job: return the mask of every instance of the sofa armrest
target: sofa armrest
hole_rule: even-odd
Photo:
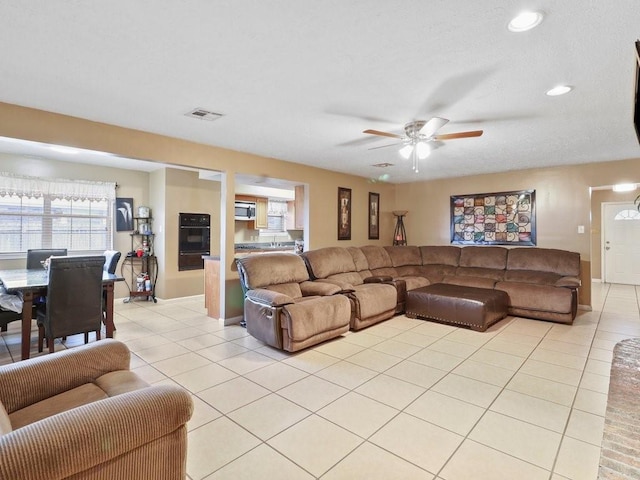
[[[580,287],[581,283],[579,277],[566,276],[562,277],[556,281],[555,286],[561,287],[576,288]]]
[[[340,290],[336,293],[351,293],[355,291],[352,284],[331,279],[319,279],[314,282],[323,283],[327,283],[333,285],[338,286]]]
[[[10,413],[81,385],[92,382],[104,374],[114,371],[129,369],[130,355],[129,349],[121,342],[111,339],[105,339],[101,341],[59,352],[54,355],[44,355],[27,361],[14,363],[3,366],[0,370],[0,401],[4,406],[8,413]]]
[[[341,292],[341,288],[337,285],[330,283],[315,281],[305,281],[300,283],[300,286],[303,296],[327,296],[335,294]]]
[[[251,290],[248,290],[245,297],[255,303],[256,303],[271,307],[277,307],[295,303],[295,300],[290,296],[270,290],[264,289],[255,289]]]
[[[364,279],[364,283],[390,283],[393,281],[393,277],[389,276],[372,276]]]
[[[173,432],[185,424],[192,415],[193,405],[189,393],[179,387],[166,385],[149,387],[95,402],[55,415],[0,436],[0,478],[29,480],[54,479],[65,478],[92,468],[109,461],[117,461],[117,457]],[[184,432],[186,443],[186,428]]]

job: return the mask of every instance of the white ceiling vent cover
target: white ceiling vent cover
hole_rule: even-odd
[[[185,114],[186,116],[199,119],[201,120],[214,121],[222,117],[224,114],[217,113],[200,108],[197,108]]]

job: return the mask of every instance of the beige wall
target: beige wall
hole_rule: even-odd
[[[221,251],[225,265],[226,304],[225,319],[240,313],[236,273],[231,270],[235,232],[235,223],[233,219],[234,173],[240,173],[269,176],[309,185],[309,250],[332,245],[390,244],[394,226],[393,209],[409,209],[405,222],[409,244],[449,244],[449,197],[453,195],[529,189],[536,189],[538,246],[578,251],[585,262],[591,262],[591,236],[589,232],[591,209],[589,187],[632,182],[640,183],[640,159],[597,163],[420,182],[395,186],[382,183],[370,184],[367,179],[153,134],[56,114],[0,103],[0,136],[4,136],[110,152],[128,157],[221,171],[225,174],[221,188],[222,203],[225,207],[224,240]],[[337,190],[338,186],[352,188],[352,240],[337,242]],[[367,237],[368,191],[381,193],[381,236],[379,241],[369,241]],[[161,188],[154,188],[149,199],[152,203],[158,202]],[[578,225],[585,225],[585,234],[577,234]],[[169,267],[163,264],[160,271]]]
[[[391,212],[394,208],[394,198],[395,186],[381,183],[371,184],[364,178],[201,144],[37,110],[4,103],[0,103],[0,136],[76,147],[112,153],[126,157],[219,171],[224,173],[221,195],[226,215],[224,226],[224,245],[220,245],[224,264],[225,285],[230,285],[226,292],[222,292],[230,311],[223,311],[225,319],[240,314],[236,272],[232,271],[235,224],[233,217],[234,177],[235,173],[263,175],[267,172],[270,177],[308,185],[309,213],[308,250],[333,245],[390,244],[394,226]],[[337,242],[337,190],[338,186],[352,188],[352,240]],[[367,237],[368,191],[381,193],[381,217],[380,240],[369,241]],[[161,187],[161,182],[152,181],[153,188],[149,189],[150,198],[144,197],[144,203],[158,204]],[[159,258],[161,276],[172,260]]]

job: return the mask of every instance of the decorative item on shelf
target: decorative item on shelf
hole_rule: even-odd
[[[407,240],[406,233],[403,221],[403,217],[409,212],[406,210],[397,210],[393,211],[393,215],[397,218],[393,241],[393,245],[407,245]]]
[[[150,218],[150,208],[147,206],[139,206],[138,209],[138,217],[141,218]]]

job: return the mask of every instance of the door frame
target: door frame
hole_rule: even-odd
[[[635,204],[631,201],[612,201],[608,202],[601,202],[601,215],[600,219],[601,223],[600,227],[601,239],[600,251],[601,259],[601,283],[611,283],[607,278],[606,262],[605,247],[606,249],[605,236],[606,225],[605,210],[606,205],[630,205],[635,209]]]

